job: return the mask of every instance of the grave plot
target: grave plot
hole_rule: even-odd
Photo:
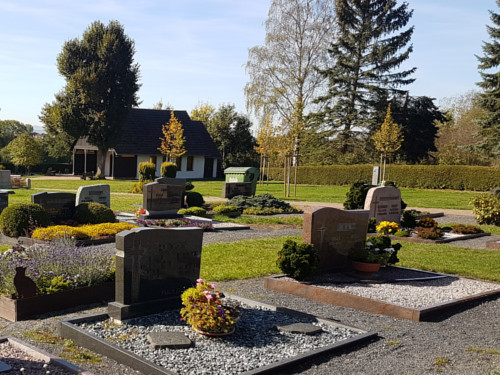
[[[402,319],[421,321],[430,319],[437,314],[448,311],[457,306],[464,306],[468,303],[500,295],[500,284],[418,270],[396,267],[384,267],[377,273],[370,276],[360,275],[350,271],[326,273],[303,282],[299,282],[291,278],[282,275],[265,278],[264,287],[270,290],[294,295],[337,306],[347,307],[376,314],[380,314]]]

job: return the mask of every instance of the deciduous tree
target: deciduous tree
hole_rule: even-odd
[[[385,170],[387,158],[401,148],[404,138],[402,134],[401,126],[394,122],[391,113],[391,106],[389,103],[384,121],[382,124],[380,129],[375,132],[372,136],[376,149],[381,152],[383,161],[383,167],[382,180],[385,181]]]
[[[184,130],[182,124],[175,116],[174,111],[172,111],[170,119],[167,123],[162,126],[162,132],[164,136],[160,137],[161,145],[158,149],[161,153],[167,156],[167,161],[175,160],[185,154],[186,150],[184,146],[186,140],[184,136]]]
[[[17,166],[22,166],[26,167],[27,173],[29,176],[31,167],[40,164],[42,160],[44,151],[41,143],[30,134],[26,133],[21,134],[6,146],[6,150],[12,163]]]
[[[133,40],[125,35],[123,27],[116,21],[111,21],[107,26],[97,20],[85,30],[81,39],[73,39],[64,43],[62,50],[57,59],[58,69],[67,82],[64,89],[56,95],[53,103],[45,105],[42,111],[41,119],[46,125],[47,133],[59,134],[65,133],[73,140],[86,136],[89,143],[98,147],[98,170],[96,175],[103,178],[105,161],[108,149],[114,146],[129,110],[138,104],[137,92],[139,88],[139,65],[135,63],[133,57],[135,52]]]

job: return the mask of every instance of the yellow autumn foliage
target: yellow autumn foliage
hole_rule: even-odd
[[[100,223],[102,224],[90,225],[85,225],[77,227],[62,225],[51,226],[46,228],[38,228],[33,231],[31,238],[43,240],[51,240],[60,238],[73,237],[77,239],[82,239],[97,238],[103,236],[112,236],[122,231],[131,229],[137,227],[136,225],[128,223]]]

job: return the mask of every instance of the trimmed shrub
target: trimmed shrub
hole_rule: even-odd
[[[191,191],[186,193],[186,203],[188,207],[199,207],[203,206],[205,202],[203,198],[202,194],[201,194],[197,192],[191,192]]]
[[[417,236],[424,239],[429,239],[434,240],[438,239],[444,235],[444,234],[441,229],[440,229],[436,227],[417,227],[415,228]]]
[[[165,162],[161,164],[161,175],[164,177],[176,178],[177,169],[177,165],[175,163],[169,162]]]
[[[456,224],[457,225],[452,225],[451,228],[453,233],[464,234],[472,234],[485,233],[482,229],[477,226],[472,225]]]
[[[437,221],[434,219],[430,217],[423,217],[417,222],[416,226],[418,227],[429,228],[436,228],[438,225]]]
[[[213,212],[217,214],[228,215],[226,214],[240,213],[239,208],[236,206],[220,205],[218,205],[212,208]]]
[[[150,183],[154,181],[152,180],[147,180],[143,181],[140,181],[134,184],[130,190],[129,193],[142,194],[143,192],[143,188],[144,184]]]
[[[10,237],[16,237],[28,235],[37,227],[47,227],[50,223],[50,215],[41,205],[34,203],[19,203],[7,206],[0,215],[0,231],[4,234]]]
[[[201,207],[194,206],[192,207],[191,207],[183,209],[179,209],[177,213],[181,215],[189,215],[200,216],[204,216],[206,215],[206,211],[205,209]]]
[[[473,205],[473,212],[476,216],[476,219],[479,224],[486,224],[491,225],[500,226],[500,195],[488,194],[483,194],[472,199],[469,203]]]
[[[415,211],[408,211],[404,210],[402,214],[401,221],[401,227],[406,228],[413,228],[416,226],[417,222],[416,218]]]
[[[240,195],[234,197],[227,201],[225,205],[230,206],[237,206],[240,211],[253,207],[264,209],[265,208],[273,208],[280,209],[284,212],[295,212],[294,208],[288,203],[282,200],[276,198],[270,194],[266,193],[267,194],[258,195],[254,197],[248,197]]]
[[[282,249],[278,253],[278,258],[276,264],[279,269],[285,274],[298,280],[302,280],[310,276],[312,276],[317,272],[319,264],[319,258],[316,250],[312,244],[302,243],[299,244],[291,240],[287,240],[283,245]]]
[[[344,203],[344,207],[346,210],[363,209],[368,191],[371,188],[375,185],[369,185],[362,181],[357,181],[352,184],[350,190],[346,194],[346,200]]]
[[[89,224],[110,223],[114,223],[116,220],[115,216],[112,210],[106,206],[100,203],[94,202],[90,202],[88,203],[83,203],[77,206],[75,209],[74,219],[81,224]]]
[[[190,191],[190,190],[194,189],[195,186],[191,183],[193,182],[187,181],[186,181],[185,185],[185,189],[186,191]]]
[[[150,162],[140,162],[138,168],[139,176],[139,180],[140,182],[145,181],[151,181],[155,179],[156,167],[154,163]]]

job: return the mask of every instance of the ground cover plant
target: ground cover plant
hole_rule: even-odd
[[[62,240],[44,244],[37,244],[27,247],[17,245],[0,254],[0,294],[9,297],[17,293],[13,283],[16,267],[25,267],[27,276],[35,282],[38,294],[48,294],[68,289],[73,289],[86,286],[97,285],[114,279],[115,266],[114,259],[114,251],[100,246],[90,249],[83,247],[76,247],[73,241]]]
[[[63,225],[50,226],[45,228],[36,228],[31,235],[32,238],[37,239],[51,241],[49,240],[68,238],[74,238],[79,240],[88,239],[93,239],[105,237],[114,236],[118,233],[125,230],[129,230],[137,226],[133,224],[123,222],[121,223],[103,223],[99,224],[78,226],[79,227]]]
[[[134,219],[138,226],[145,227],[160,227],[164,228],[181,227],[199,227],[206,231],[213,231],[213,225],[209,222],[198,220],[193,220],[182,218],[184,219]]]

